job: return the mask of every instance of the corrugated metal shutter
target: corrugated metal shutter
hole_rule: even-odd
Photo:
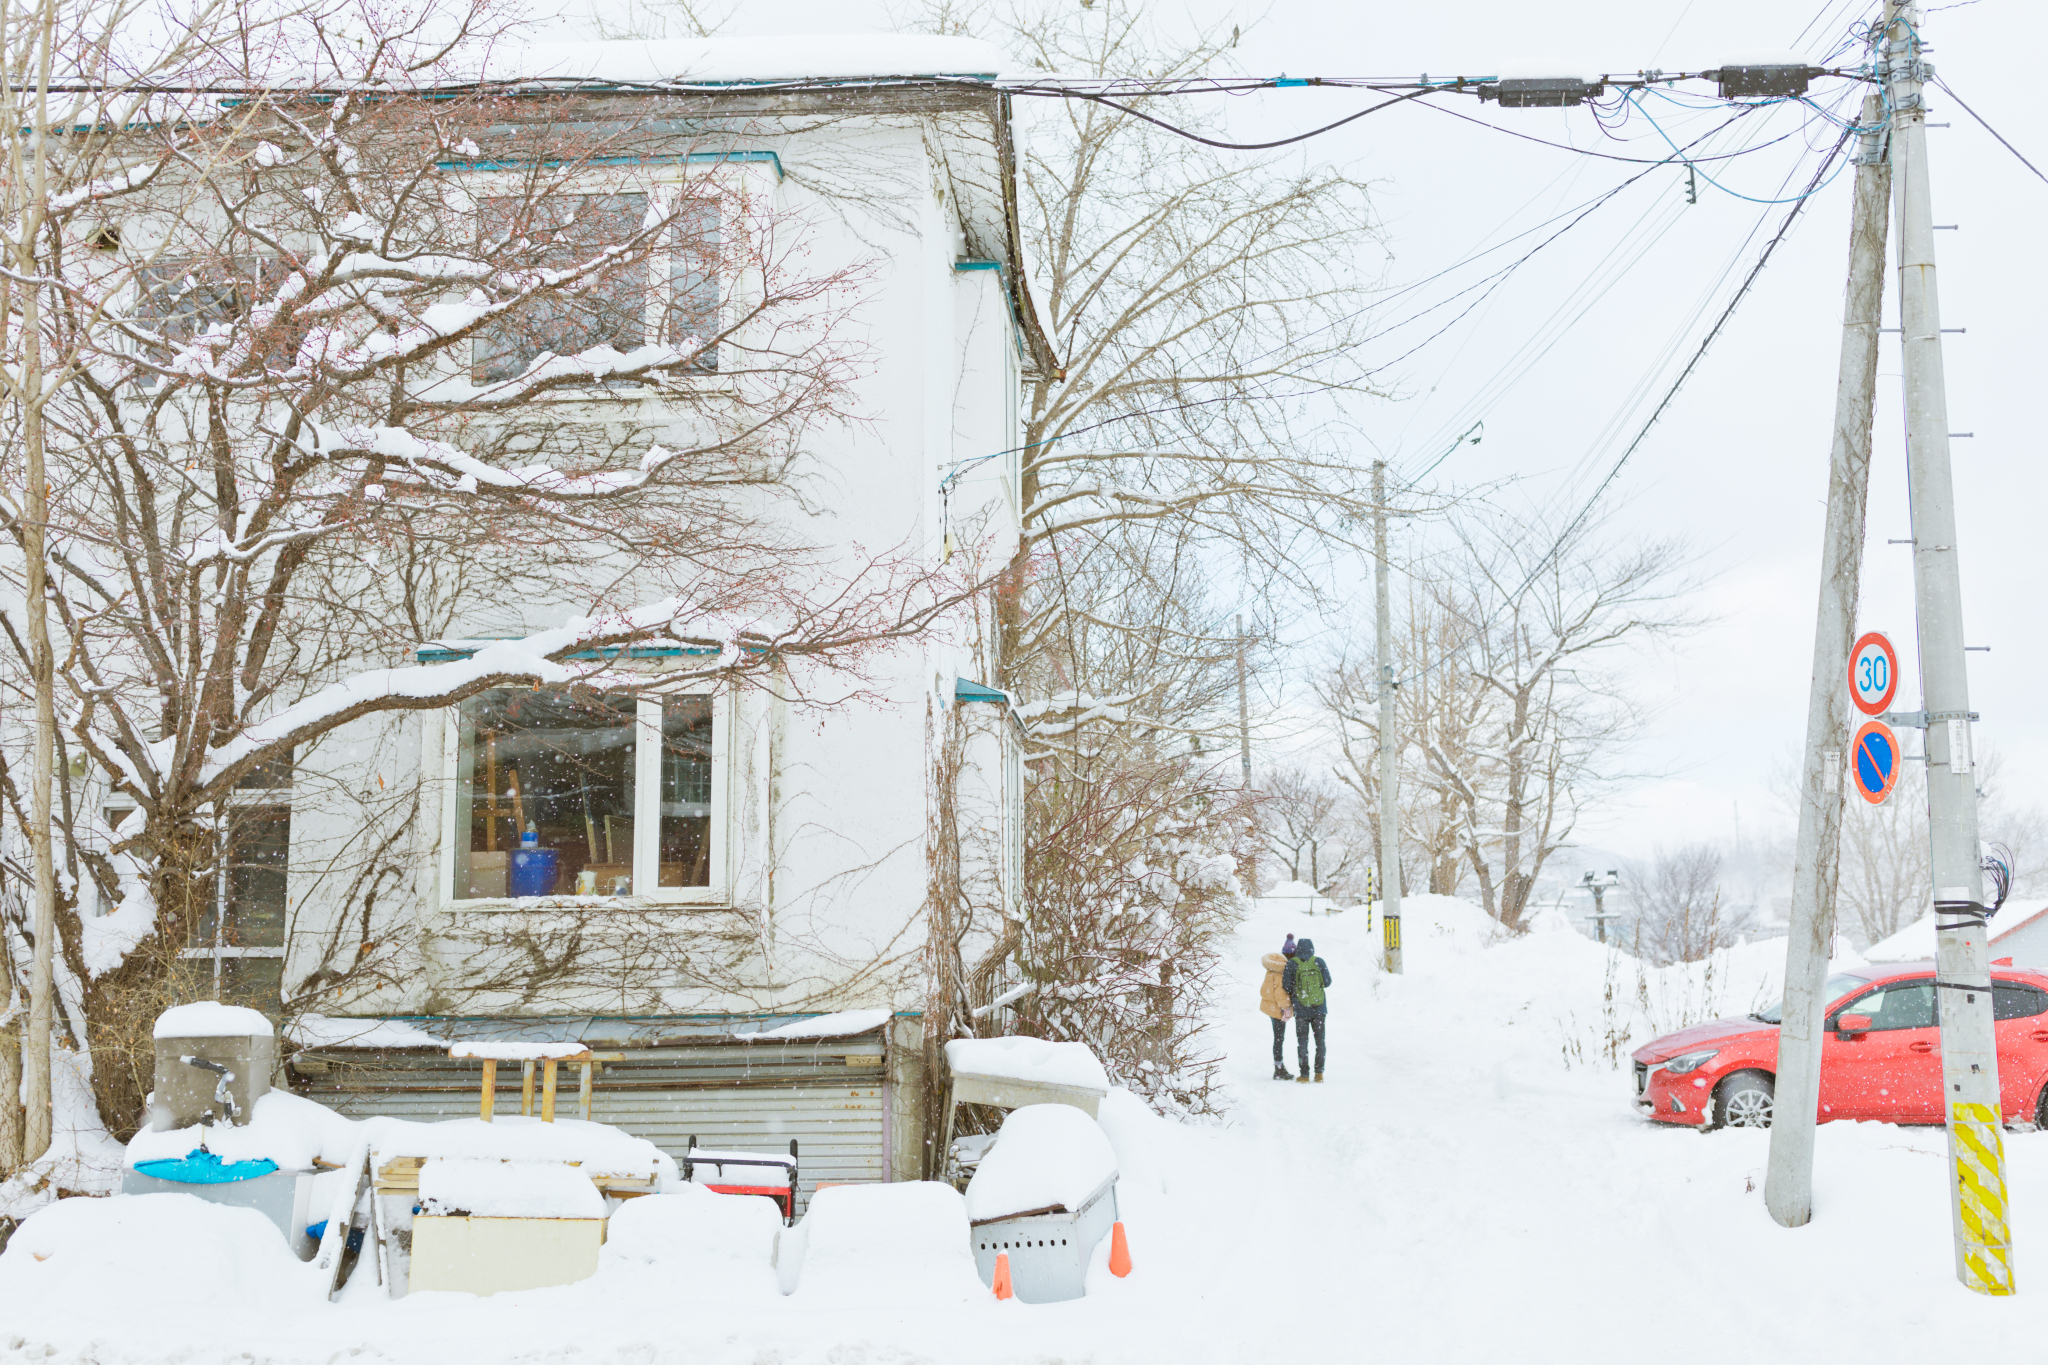
[[[785,1153],[792,1137],[799,1142],[799,1180],[804,1203],[819,1182],[886,1180],[887,1094],[884,1048],[878,1034],[860,1037],[784,1046],[727,1044],[623,1050],[624,1060],[604,1063],[593,1084],[593,1118],[650,1140],[680,1162],[692,1134],[706,1148]],[[480,1064],[435,1054],[318,1050],[299,1053],[293,1060],[295,1090],[353,1117],[388,1116],[426,1122],[475,1116]],[[518,1113],[519,1067],[500,1065],[497,1109],[502,1115]],[[567,1066],[560,1071],[557,1114],[578,1115],[577,1070]]]

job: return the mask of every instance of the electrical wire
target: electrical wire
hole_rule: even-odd
[[[1675,398],[1744,299],[1779,245],[1783,243],[1822,177],[1827,175],[1849,142],[1850,134],[1845,131],[1826,160],[1816,169],[1807,194],[1797,198],[1779,228],[1685,366],[1624,451],[1537,563],[1508,597],[1505,604],[1511,606],[1527,592],[1568,543]],[[1450,654],[1401,681],[1400,686],[1422,679],[1456,658]]]
[[[1937,75],[1933,82],[1938,86],[2001,144],[2039,178],[2048,183],[2048,175],[2044,173],[2022,154],[2001,134],[1979,115]]]

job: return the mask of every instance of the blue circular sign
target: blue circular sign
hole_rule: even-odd
[[[1856,789],[1866,802],[1875,805],[1884,803],[1898,780],[1901,768],[1901,756],[1896,736],[1889,726],[1880,721],[1869,721],[1858,730],[1852,743],[1851,764]]]

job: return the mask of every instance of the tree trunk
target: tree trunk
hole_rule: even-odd
[[[216,836],[209,824],[186,818],[150,844],[157,856],[150,887],[157,907],[155,932],[131,951],[117,968],[83,982],[89,1048],[93,1059],[92,1088],[100,1120],[117,1140],[125,1140],[141,1127],[147,1096],[154,1087],[153,1025],[158,1013],[181,1001],[180,964],[212,904],[215,891]]]
[[[17,1023],[12,1021],[0,1026],[0,1179],[22,1166],[24,1155],[23,1111],[20,1101],[22,1076],[20,1031]]]

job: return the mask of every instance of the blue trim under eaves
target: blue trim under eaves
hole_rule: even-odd
[[[765,150],[725,152],[698,152],[641,156],[593,157],[583,164],[595,166],[739,163],[764,163],[773,165],[778,184],[784,179],[784,171],[777,152]],[[482,160],[447,160],[434,163],[442,170],[497,171],[528,169],[531,163],[518,161]],[[557,159],[540,163],[549,167],[565,164]]]
[[[963,678],[957,678],[953,697],[959,702],[992,702],[1007,705],[1011,703],[1010,694],[1000,689],[994,688]]]
[[[1003,266],[999,260],[962,260],[954,262],[953,269],[957,272],[988,271],[1002,272]]]

